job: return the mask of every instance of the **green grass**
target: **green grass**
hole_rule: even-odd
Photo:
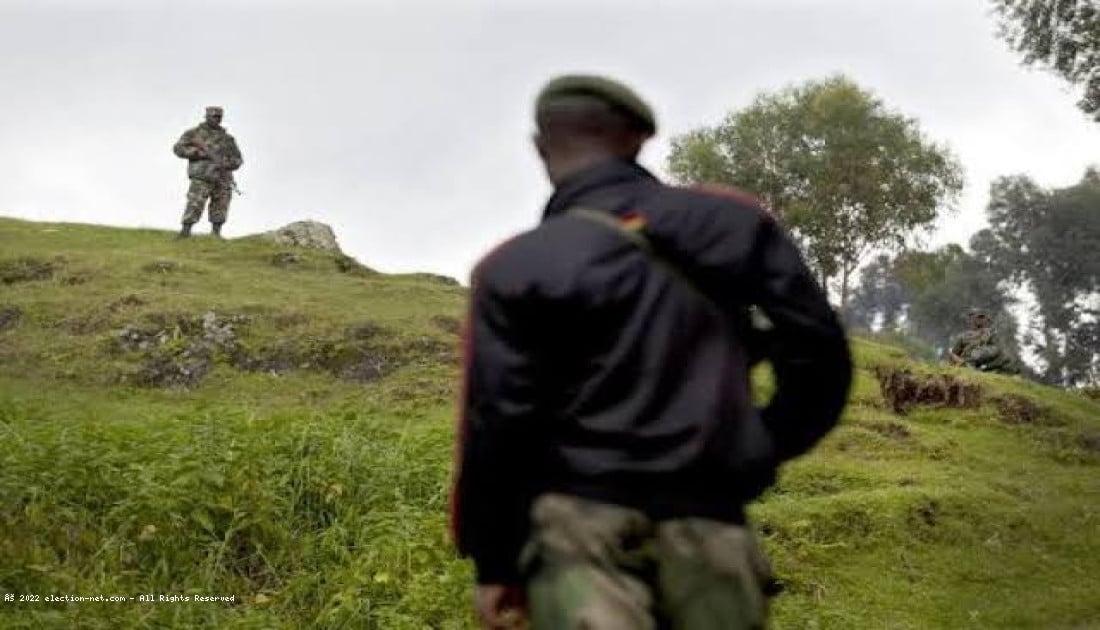
[[[452,555],[445,528],[453,436],[452,404],[457,380],[453,325],[464,309],[464,290],[424,277],[341,271],[333,255],[301,250],[299,264],[280,268],[271,262],[283,248],[259,241],[172,240],[169,232],[0,220],[0,308],[17,307],[22,314],[0,341],[0,595],[234,595],[236,602],[115,603],[2,602],[1,628],[471,628],[469,565]],[[884,406],[872,370],[878,364],[940,370],[911,362],[902,349],[856,340],[857,380],[845,419],[814,453],[784,468],[778,485],[751,509],[786,591],[772,603],[775,628],[1100,628],[1100,457],[1089,440],[1100,433],[1100,405],[1083,397],[1010,378],[952,370],[984,386],[988,396],[1015,394],[1032,398],[1046,411],[1041,423],[1004,424],[991,403],[970,411],[920,408],[901,418]],[[239,349],[219,347],[210,353],[211,369],[193,388],[138,387],[131,377],[148,368],[141,352],[119,349],[118,332],[128,326],[171,328],[172,336],[155,352],[184,353],[194,333],[187,322],[209,312],[242,318],[235,329]],[[266,351],[296,341],[295,364],[279,372],[240,369],[234,354]],[[358,378],[305,361],[354,361],[364,357],[392,366],[377,378]],[[769,388],[766,370],[757,375],[760,396]]]

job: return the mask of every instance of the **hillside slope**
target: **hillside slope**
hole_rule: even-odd
[[[451,413],[457,377],[457,334],[465,290],[430,276],[383,276],[333,253],[287,249],[252,239],[172,241],[168,232],[0,220],[0,477],[0,593],[41,599],[0,605],[0,627],[469,628],[470,567],[452,556],[444,525],[453,435]],[[751,510],[787,589],[774,602],[775,628],[1100,628],[1100,404],[1011,378],[949,370],[980,395],[964,408],[917,404],[902,415],[883,399],[877,377],[908,369],[919,375],[941,369],[911,363],[895,348],[857,340],[858,381],[842,425],[813,454],[786,467],[778,486]],[[48,602],[49,595],[122,597],[118,602]],[[190,601],[137,601],[141,595],[190,597]],[[232,596],[233,601],[196,601],[196,596]],[[766,396],[768,375],[761,370],[758,390]]]

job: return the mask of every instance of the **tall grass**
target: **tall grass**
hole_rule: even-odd
[[[463,309],[464,290],[422,277],[347,273],[329,255],[306,251],[293,269],[270,264],[280,248],[256,241],[175,243],[163,232],[0,220],[0,266],[23,279],[0,285],[0,308],[18,308],[22,316],[0,339],[0,628],[471,628],[471,568],[451,551],[445,526],[453,433],[451,410],[458,368],[435,348],[457,342],[452,325]],[[772,603],[776,628],[1100,628],[1100,452],[1100,404],[1017,379],[954,370],[992,396],[1019,395],[1039,403],[1041,420],[1022,424],[1003,421],[993,403],[967,410],[920,408],[899,417],[882,401],[872,370],[878,365],[924,372],[941,368],[913,362],[900,348],[856,340],[857,378],[843,423],[814,453],[785,467],[775,488],[750,509],[787,590]],[[324,346],[326,355],[371,350],[349,331],[374,331],[400,364],[369,383],[340,378],[340,372],[295,368],[282,374],[243,370],[223,355],[193,388],[136,388],[118,379],[136,360],[113,350],[118,329],[212,311],[248,316],[238,333],[245,348],[278,347],[287,340]],[[122,602],[6,602],[4,595],[134,596]],[[188,602],[137,602],[144,595],[192,597]],[[757,393],[766,398],[770,380],[765,369],[756,374]],[[199,596],[233,596],[233,602],[193,601]]]

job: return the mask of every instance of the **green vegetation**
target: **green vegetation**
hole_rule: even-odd
[[[169,232],[0,220],[0,516],[0,595],[233,595],[236,602],[98,603],[5,602],[0,608],[0,628],[218,627],[223,628],[470,628],[470,570],[448,547],[445,522],[453,440],[452,403],[457,383],[457,322],[464,308],[465,290],[428,276],[386,276],[324,252],[285,249],[260,241],[171,240]],[[940,368],[914,363],[895,346],[857,341],[858,380],[843,425],[813,454],[785,468],[778,486],[752,509],[787,591],[774,601],[776,628],[1068,628],[1100,623],[1094,580],[1100,573],[1100,406],[1091,398],[1012,378],[949,370],[983,387],[986,404],[965,410],[918,406],[903,417],[892,413],[880,394],[873,370],[908,368],[921,375]],[[1013,415],[997,400],[1014,395],[1035,402],[1033,414]],[[761,396],[769,379],[760,372]]]

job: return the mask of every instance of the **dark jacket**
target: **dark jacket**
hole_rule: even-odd
[[[474,557],[481,583],[517,582],[517,555],[528,532],[528,510],[533,495],[553,491],[639,508],[657,519],[694,516],[742,522],[744,505],[772,483],[778,464],[810,449],[837,422],[850,385],[851,367],[846,337],[835,315],[793,243],[767,212],[749,197],[665,186],[635,163],[607,162],[573,175],[556,188],[540,225],[497,248],[475,267],[466,336],[465,379],[452,524],[460,552]],[[766,409],[755,410],[750,395],[746,316],[749,305],[758,306],[775,326],[766,353],[776,376],[777,390]],[[635,224],[644,222],[644,233],[661,262],[613,228],[565,212],[576,207],[598,210]]]

